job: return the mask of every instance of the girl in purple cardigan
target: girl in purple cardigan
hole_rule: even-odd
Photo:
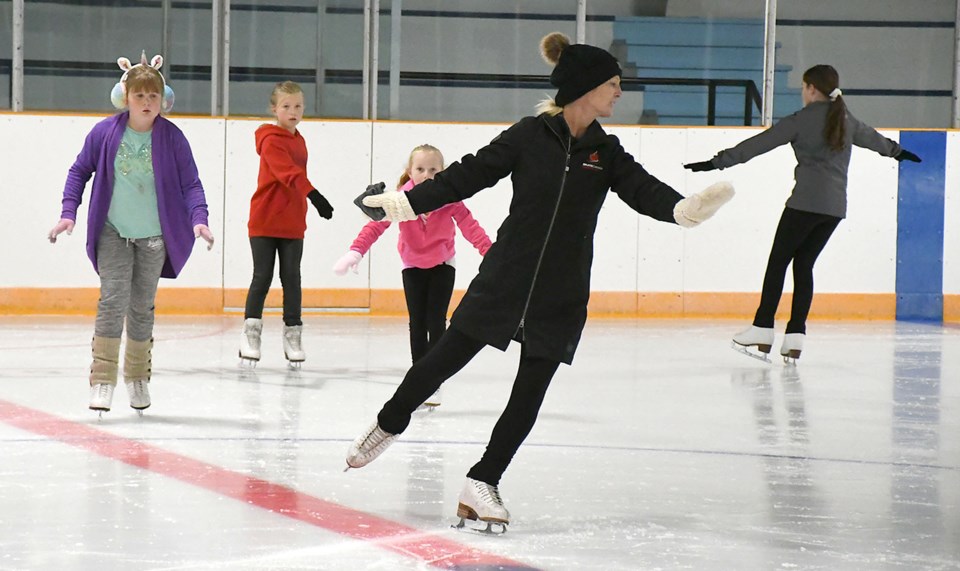
[[[192,251],[196,237],[202,237],[211,249],[214,239],[208,225],[208,211],[203,189],[189,144],[180,129],[159,114],[171,109],[174,97],[159,71],[163,58],[158,55],[148,64],[144,55],[134,67],[125,57],[117,60],[124,73],[110,96],[115,106],[127,110],[99,122],[87,136],[81,151],[68,173],[63,193],[61,218],[47,236],[52,244],[62,232],[72,233],[87,181],[94,174],[87,219],[87,253],[99,275],[101,284],[92,348],[90,410],[109,412],[118,374],[120,339],[126,322],[127,334],[124,358],[124,378],[130,398],[130,406],[140,413],[151,405],[148,387],[151,374],[151,355],[155,300],[159,277],[176,278]]]
[[[446,318],[455,280],[455,228],[459,227],[462,234],[483,256],[491,246],[491,240],[463,203],[455,202],[410,221],[399,223],[398,249],[403,264],[402,277],[409,318],[410,342],[413,363],[417,362],[436,342],[446,329]],[[414,148],[409,157],[407,167],[399,181],[397,191],[406,192],[427,179],[431,179],[444,168],[443,156],[437,148],[425,144]],[[388,221],[371,221],[364,226],[346,254],[338,260],[333,269],[339,275],[344,275],[350,268],[356,273],[359,262],[376,241],[392,224]],[[435,407],[441,403],[436,393],[422,404]]]

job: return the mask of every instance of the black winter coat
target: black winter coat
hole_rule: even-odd
[[[508,213],[467,292],[451,318],[451,327],[504,351],[512,338],[525,342],[527,355],[571,364],[587,316],[594,235],[600,210],[610,188],[633,210],[662,221],[674,223],[673,206],[684,197],[651,175],[624,150],[616,136],[606,134],[595,120],[581,139],[573,139],[562,115],[526,117],[506,130],[474,155],[468,155],[407,193],[414,213],[430,212],[445,204],[464,200],[511,174],[513,194]]]

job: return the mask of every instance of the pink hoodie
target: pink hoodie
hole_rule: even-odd
[[[491,247],[491,241],[483,229],[462,202],[455,202],[444,206],[426,215],[421,215],[415,220],[400,223],[398,248],[404,268],[414,268],[429,269],[452,259],[455,254],[455,233],[454,220],[465,238],[475,246],[482,256]],[[388,221],[371,221],[362,228],[350,249],[365,255],[373,244],[392,224]],[[414,187],[414,182],[410,180],[396,191],[406,192]]]

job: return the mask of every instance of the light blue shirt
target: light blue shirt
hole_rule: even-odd
[[[162,235],[159,216],[157,197],[152,158],[152,130],[147,132],[138,132],[127,126],[120,144],[114,163],[114,179],[113,192],[107,216],[107,223],[115,229],[122,238],[137,239]]]

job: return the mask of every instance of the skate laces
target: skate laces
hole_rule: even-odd
[[[300,352],[301,348],[301,336],[297,334],[297,332],[293,330],[288,330],[285,334],[286,339],[292,350]]]
[[[97,398],[104,399],[108,398],[110,394],[110,385],[104,383],[100,383],[102,384],[98,384],[97,394]]]
[[[390,442],[392,435],[381,429],[379,425],[375,425],[373,429],[367,434],[359,448],[360,454],[372,454],[386,447]]]
[[[477,480],[478,485],[477,488],[482,500],[489,503],[493,503],[500,507],[505,507],[499,494],[498,487]]]

